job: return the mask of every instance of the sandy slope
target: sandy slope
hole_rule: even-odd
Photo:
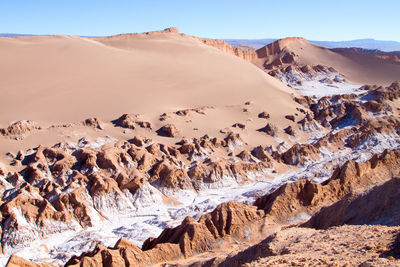
[[[284,48],[298,56],[297,63],[299,64],[316,65],[320,64],[335,68],[336,70],[345,75],[347,79],[357,84],[373,84],[388,85],[393,82],[400,79],[400,64],[376,58],[377,57],[346,52],[336,52],[324,47],[318,46],[309,42],[305,39],[301,38],[288,38],[277,41],[281,51]],[[265,62],[266,57],[263,57],[257,61],[258,65],[259,65]],[[259,51],[265,51],[265,47],[258,50]]]
[[[0,82],[0,126],[5,126],[12,121],[23,119],[30,119],[36,121],[53,122],[77,121],[94,115],[106,120],[111,120],[124,113],[152,114],[157,116],[163,112],[189,107],[240,104],[249,99],[257,99],[261,103],[275,109],[291,108],[291,99],[286,87],[274,79],[266,75],[251,64],[213,48],[202,44],[195,39],[175,33],[155,33],[153,34],[124,35],[109,38],[91,39],[69,36],[46,36],[7,38],[0,38],[0,71],[2,75]]]

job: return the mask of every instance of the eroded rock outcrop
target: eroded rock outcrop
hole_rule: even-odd
[[[89,253],[85,253],[78,257],[73,257],[65,266],[90,266],[90,264],[105,265],[112,263],[117,264],[125,264],[125,266],[141,266],[174,260],[184,257],[189,257],[195,254],[207,251],[218,245],[217,241],[229,237],[239,240],[246,238],[248,234],[245,230],[251,227],[251,225],[261,220],[264,215],[262,211],[256,209],[256,207],[242,204],[235,202],[228,202],[220,205],[211,213],[204,215],[197,221],[188,216],[180,225],[175,228],[166,228],[157,239],[151,238],[145,241],[141,250],[131,243],[123,239],[119,240],[113,248],[106,248],[98,245],[95,250]]]
[[[176,137],[178,133],[178,130],[175,125],[171,124],[167,124],[167,125],[162,126],[157,132],[159,135],[169,137]]]
[[[312,161],[314,161],[319,158],[319,150],[313,146],[309,144],[296,144],[291,147],[291,148],[281,155],[281,157],[284,163],[291,165],[303,165],[307,162]]]
[[[9,267],[52,267],[52,265],[48,264],[37,264],[24,259],[18,256],[14,255],[12,255],[8,261],[6,266]]]
[[[76,230],[92,226],[118,212],[138,209],[132,201],[137,194],[141,194],[142,188],[148,188],[162,200],[163,194],[156,189],[162,190],[166,189],[175,190],[185,189],[190,190],[199,190],[209,187],[215,187],[219,182],[243,183],[263,174],[264,170],[272,167],[272,162],[266,151],[258,151],[254,156],[243,147],[244,143],[239,135],[231,133],[223,140],[206,136],[183,141],[174,146],[156,143],[151,143],[148,139],[138,136],[129,141],[111,142],[100,148],[93,147],[89,144],[76,146],[61,143],[51,147],[38,146],[31,154],[17,155],[22,168],[21,173],[7,174],[5,169],[1,174],[4,178],[4,187],[12,189],[3,192],[1,214],[3,222],[2,241],[3,249],[8,251],[17,245],[34,240],[40,237],[66,230]],[[239,151],[234,160],[228,161],[215,157],[214,153],[227,156],[234,151]]]
[[[278,128],[274,125],[270,123],[267,123],[266,126],[258,130],[258,131],[263,132],[264,132],[269,135],[274,137],[277,136],[278,132]]]
[[[32,131],[37,130],[41,130],[41,127],[37,125],[33,121],[27,120],[20,120],[22,121],[18,121],[11,124],[6,128],[0,128],[0,134],[7,137],[18,140],[22,140],[26,135]]]
[[[255,49],[251,47],[242,46],[238,46],[234,47],[222,40],[215,39],[199,38],[198,38],[201,42],[207,45],[215,47],[220,50],[230,54],[234,55],[243,59],[247,61],[252,62],[257,58],[257,55]]]
[[[274,192],[257,199],[255,205],[266,212],[269,215],[281,220],[285,220],[295,216],[300,213],[312,214],[323,206],[332,204],[350,193],[362,192],[372,186],[387,181],[400,174],[399,161],[400,151],[390,151],[386,150],[381,155],[376,155],[368,161],[362,163],[351,161],[346,162],[343,166],[335,170],[331,178],[321,184],[314,183],[308,180],[301,180],[291,183],[283,185]]]
[[[337,226],[345,224],[353,224],[357,225],[364,224],[373,225],[382,225],[395,226],[400,225],[400,217],[399,208],[400,202],[398,201],[400,193],[398,189],[400,185],[400,178],[395,177],[384,183],[376,186],[362,193],[352,193],[345,196],[344,198],[330,206],[323,208],[310,219],[304,226],[311,227],[318,229],[326,229],[332,226]]]
[[[104,129],[104,125],[103,124],[99,118],[93,117],[95,118],[90,118],[86,119],[83,123],[85,126],[89,126],[97,129],[102,130]]]
[[[140,116],[136,114],[125,114],[112,122],[117,126],[129,129],[134,129],[137,127],[152,129],[152,126],[150,122],[144,121],[141,118],[140,120]]]

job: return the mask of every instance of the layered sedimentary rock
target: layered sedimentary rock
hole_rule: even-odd
[[[220,50],[227,53],[237,56],[247,61],[252,62],[257,58],[257,54],[255,49],[251,47],[239,46],[234,47],[222,40],[215,39],[199,38],[200,41],[207,45],[215,47]]]

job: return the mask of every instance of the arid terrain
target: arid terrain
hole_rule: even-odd
[[[259,49],[242,46],[234,47],[221,40],[202,38],[180,33],[175,27],[161,31],[90,38],[71,36],[32,36],[0,37],[0,91],[0,192],[1,248],[0,265],[17,266],[400,266],[400,117],[400,53],[352,48],[330,49],[313,44],[300,37],[281,39]]]

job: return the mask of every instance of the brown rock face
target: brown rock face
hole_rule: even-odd
[[[174,33],[179,34],[179,31],[177,27],[170,27],[165,29],[162,31],[169,33]]]
[[[284,132],[289,135],[294,136],[295,136],[295,131],[292,126],[288,126],[288,127],[284,129]]]
[[[313,160],[315,160],[319,158],[319,150],[313,146],[309,144],[296,144],[291,147],[291,148],[281,155],[282,160],[287,164],[292,165],[304,164],[308,161]]]
[[[129,142],[134,144],[135,145],[139,147],[141,147],[150,142],[151,142],[151,139],[146,137],[140,136],[136,136],[130,140],[129,141]]]
[[[293,183],[283,185],[274,192],[266,195],[256,200],[255,205],[261,209],[265,210],[266,214],[270,215],[279,219],[284,220],[301,212],[312,213],[319,209],[320,207],[331,204],[343,198],[346,194],[359,192],[365,190],[371,186],[387,181],[400,174],[399,162],[400,164],[400,151],[386,151],[381,154],[375,156],[368,161],[361,163],[349,161],[339,168],[336,169],[331,178],[321,184],[317,184],[307,180],[300,180]]]
[[[307,40],[303,38],[295,37],[288,37],[290,38],[281,39],[274,42],[261,48],[256,51],[258,57],[260,58],[264,58],[272,55],[279,54],[284,50],[284,48],[291,44],[291,43],[300,41],[307,42]]]
[[[239,57],[247,61],[251,62],[255,59],[256,59],[257,55],[254,48],[242,46],[234,47],[222,40],[212,39],[202,38],[198,38],[200,41],[207,45],[215,47],[220,50]]]
[[[272,136],[276,136],[278,132],[278,128],[272,124],[271,123],[267,123],[266,126],[258,130],[258,131],[263,132],[264,132],[269,135]]]
[[[113,121],[113,123],[117,126],[129,129],[134,129],[137,127],[152,129],[151,124],[150,122],[142,121],[139,117],[139,115],[133,114],[124,114],[119,118]]]
[[[229,236],[235,237],[238,240],[248,237],[244,229],[249,227],[253,223],[261,220],[264,214],[263,211],[258,211],[254,206],[250,206],[234,202],[228,202],[220,205],[212,212],[203,216],[197,221],[188,216],[180,225],[175,228],[166,228],[158,238],[151,238],[145,241],[141,250],[125,239],[120,239],[113,248],[106,248],[98,245],[95,250],[88,253],[84,253],[78,257],[73,257],[65,266],[90,266],[94,265],[112,266],[120,264],[127,266],[142,266],[155,264],[184,257],[189,257],[195,254],[207,251],[217,244],[216,241]]]
[[[285,118],[294,122],[295,121],[295,117],[292,115],[286,115]]]
[[[41,129],[41,127],[36,125],[34,122],[28,120],[24,121],[21,120],[13,123],[9,126],[6,128],[0,128],[0,133],[2,136],[6,136],[11,138],[13,139],[20,140],[24,138],[26,134],[27,134],[32,131]]]
[[[161,245],[149,252],[144,252],[132,243],[122,238],[121,238],[114,247],[107,248],[103,246],[99,245],[92,251],[88,253],[84,253],[80,256],[75,256],[68,261],[65,266],[87,267],[92,266],[148,266],[163,261],[176,259],[182,256],[181,255],[178,246],[170,244]]]
[[[257,211],[254,207],[241,204],[234,202],[228,202],[220,205],[212,212],[203,216],[197,221],[190,217],[188,217],[183,221],[181,225],[175,228],[171,228],[165,229],[157,239],[148,239],[143,245],[143,250],[149,250],[153,248],[158,244],[163,243],[170,243],[179,244],[183,255],[188,256],[209,250],[217,239],[230,235],[236,234],[239,236],[243,237],[243,230],[244,226],[261,219],[263,215],[263,211]]]
[[[258,114],[258,118],[270,119],[268,118],[270,118],[270,114],[266,112],[262,112]]]
[[[266,151],[264,147],[260,146],[254,148],[252,152],[253,155],[258,159],[262,161],[266,161],[270,162],[271,161],[271,157],[270,156]]]
[[[89,118],[87,119],[82,123],[86,126],[88,126],[96,128],[102,130],[104,129],[103,123],[101,122],[99,118]]]
[[[346,224],[354,224],[358,225],[363,224],[375,224],[393,226],[400,225],[399,199],[400,193],[398,189],[400,185],[400,178],[394,178],[384,183],[376,186],[366,192],[360,193],[354,193],[347,195],[341,200],[330,206],[323,208],[310,219],[304,226],[320,229],[326,229],[332,226],[336,226]]]
[[[6,170],[1,167],[3,166],[0,166],[0,176],[5,176],[6,174]]]
[[[231,126],[233,127],[243,129],[247,128],[246,127],[246,125],[242,123],[236,123]]]
[[[169,137],[176,137],[178,133],[178,130],[175,125],[171,124],[167,124],[167,125],[162,126],[157,132],[159,135]]]
[[[37,264],[26,260],[22,258],[15,255],[12,255],[8,261],[6,265],[8,267],[50,267],[53,265],[45,264]]]

